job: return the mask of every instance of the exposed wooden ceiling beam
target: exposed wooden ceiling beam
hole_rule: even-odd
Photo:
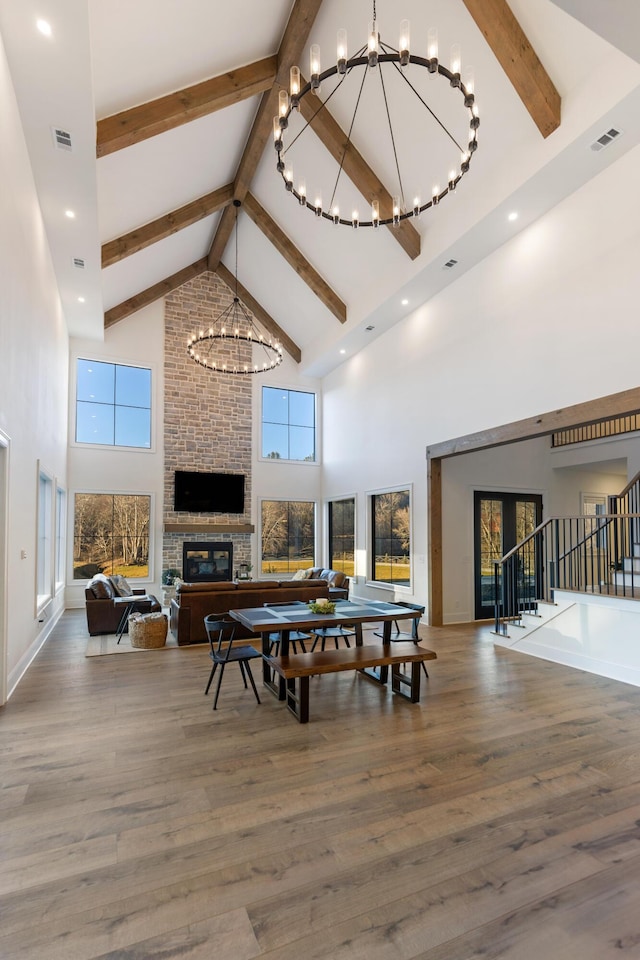
[[[527,109],[543,137],[548,137],[561,123],[561,99],[559,94],[511,10],[506,0],[462,0],[484,36],[493,52]]]
[[[299,364],[301,360],[301,350],[295,343],[280,327],[249,292],[221,262],[215,272],[235,294],[237,288],[237,295],[267,331],[279,340],[285,350]]]
[[[307,260],[253,195],[249,192],[246,196],[243,208],[253,221],[321,301],[334,315],[342,324],[347,320],[346,306],[327,283]]]
[[[342,164],[344,172],[369,204],[374,196],[379,200],[381,218],[392,217],[392,197],[362,156],[348,139],[347,135],[326,109],[319,110],[314,117],[318,105],[312,103],[310,97],[303,97],[300,101],[300,109],[301,113],[336,161]],[[419,256],[421,241],[420,234],[409,220],[404,220],[397,226],[387,226],[391,233],[412,260]],[[302,83],[306,82],[301,78]]]
[[[103,269],[183,229],[214,213],[231,202],[233,195],[233,184],[228,184],[190,203],[120,237],[104,244],[102,248],[102,265]]]
[[[275,81],[278,68],[278,60],[275,55],[237,69],[103,119],[97,122],[97,157],[104,156],[255,95],[271,89]]]
[[[154,285],[107,311],[104,316],[104,325],[106,329],[137,311],[161,298],[197,276],[207,271],[207,259],[205,257],[180,271]]]
[[[271,136],[273,117],[277,112],[278,85],[288,87],[290,66],[299,62],[309,33],[323,0],[295,0],[277,55],[277,72],[271,89],[263,94],[252,128],[236,173],[234,188],[234,197],[243,203],[265,147]],[[236,220],[228,207],[221,218],[208,255],[209,269],[215,271],[220,262]]]

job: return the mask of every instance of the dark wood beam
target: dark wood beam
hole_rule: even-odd
[[[561,99],[559,94],[511,10],[506,0],[462,0],[476,23],[541,133],[546,138],[559,127],[561,120]]]
[[[128,316],[161,298],[197,276],[207,271],[207,262],[206,257],[198,261],[116,306],[107,311],[104,316],[104,327],[108,328]]]
[[[374,197],[379,200],[381,218],[392,217],[392,197],[362,156],[348,139],[347,135],[326,109],[322,109],[314,116],[317,106],[310,97],[303,97],[300,102],[301,113],[334,159],[343,165],[343,170],[369,204]],[[392,235],[400,244],[409,257],[413,260],[419,256],[421,240],[419,233],[409,220],[404,220],[397,226],[387,226]],[[306,83],[301,77],[301,83]]]
[[[265,147],[271,137],[273,117],[277,114],[277,102],[279,86],[288,87],[290,66],[299,63],[309,33],[323,0],[295,0],[278,52],[276,77],[271,89],[263,94],[250,134],[237,170],[234,185],[234,197],[243,203]],[[235,219],[228,207],[221,218],[208,255],[209,269],[215,271],[220,262],[232,231]]]
[[[244,304],[268,332],[279,340],[285,350],[298,364],[301,360],[301,350],[295,343],[279,326],[276,321],[272,318],[249,292],[221,262],[215,271],[218,275],[234,294],[237,288],[237,295]]]
[[[107,243],[102,246],[102,265],[103,269],[189,226],[214,213],[231,202],[233,195],[233,184],[228,184],[190,203],[124,235]]]
[[[311,265],[254,196],[249,191],[245,198],[243,208],[253,221],[321,301],[334,315],[342,324],[347,320],[347,311],[345,305],[327,283]]]
[[[278,60],[275,55],[257,62],[121,112],[98,121],[97,126],[97,157],[102,157],[250,97],[271,89],[275,81],[278,67]]]

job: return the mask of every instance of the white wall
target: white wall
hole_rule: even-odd
[[[636,175],[640,148],[636,148],[528,228],[324,380],[324,496],[329,497],[358,491],[358,550],[366,548],[366,492],[375,488],[413,484],[413,535],[414,571],[412,594],[419,602],[427,601],[426,448],[431,444],[637,386],[638,382],[637,265],[640,255],[640,183]],[[469,606],[471,565],[456,552],[445,572],[446,615],[450,617]],[[533,461],[522,463],[527,488],[550,486]],[[457,600],[452,597],[451,579],[463,584]],[[382,594],[359,583],[356,591],[361,595]],[[461,523],[468,524],[473,505],[467,501]]]
[[[164,301],[160,300],[106,330],[103,343],[72,338],[70,345],[69,430],[69,475],[71,484],[68,535],[68,572],[72,578],[73,496],[76,492],[141,493],[151,494],[152,530],[149,578],[135,583],[159,598],[162,557],[162,506],[164,490]],[[75,369],[78,358],[135,364],[151,368],[152,374],[152,446],[150,450],[135,450],[74,444]],[[76,582],[69,578],[67,590],[67,607],[84,607],[84,587],[86,579]]]
[[[7,524],[7,547],[6,604],[0,615],[6,638],[6,675],[1,686],[11,691],[63,606],[64,594],[61,590],[47,610],[42,623],[36,616],[36,512],[39,463],[62,487],[66,487],[68,339],[14,91],[0,38],[0,182],[0,314],[0,429],[9,439],[9,470]]]

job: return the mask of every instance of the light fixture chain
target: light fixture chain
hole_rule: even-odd
[[[351,135],[360,102],[365,81],[366,80],[368,71],[364,71],[362,80],[359,92],[344,148],[340,162],[338,171],[329,207],[330,210],[332,208],[339,181],[342,171],[346,153],[351,141]]]
[[[403,184],[400,170],[394,134],[391,119],[382,69],[380,65],[379,71],[381,84],[387,117],[394,157],[398,179],[399,189],[402,200],[402,205],[403,209],[406,207]]]

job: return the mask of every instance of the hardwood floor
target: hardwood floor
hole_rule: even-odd
[[[1,828],[0,957],[12,960],[83,960],[87,958],[212,960],[315,960],[494,960],[602,960],[640,955],[640,689],[494,647],[485,627],[421,628],[426,645],[438,652],[420,705],[412,705],[358,676],[340,673],[312,680],[311,722],[303,727],[266,691],[259,707],[232,669],[225,678],[217,713],[203,694],[209,663],[205,646],[87,659],[84,611],[69,611],[0,715]]]

